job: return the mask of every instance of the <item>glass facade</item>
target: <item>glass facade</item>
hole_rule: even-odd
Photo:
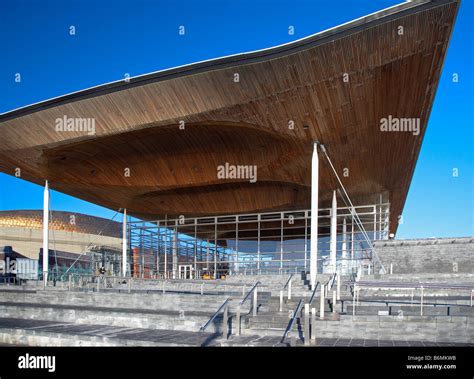
[[[311,210],[193,218],[182,217],[152,221],[136,221],[128,223],[129,245],[129,269],[132,276],[139,277],[195,278],[219,278],[226,275],[241,274],[249,275],[256,274],[291,273],[309,270]],[[372,257],[370,245],[373,240],[388,238],[389,222],[389,203],[382,203],[364,206],[358,206],[354,208],[363,226],[363,229],[352,215],[350,208],[345,207],[337,208],[337,234],[336,253],[338,269],[348,273],[352,272],[362,265],[370,264]],[[318,272],[329,272],[331,209],[320,209],[318,216],[319,220],[318,241]]]

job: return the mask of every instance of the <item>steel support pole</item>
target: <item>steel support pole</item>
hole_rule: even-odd
[[[318,216],[319,210],[318,206],[319,194],[319,168],[318,147],[318,143],[314,143],[313,147],[311,179],[311,224],[310,247],[310,283],[313,289],[316,284],[318,252],[317,253],[318,246]]]
[[[157,221],[157,242],[156,249],[157,247],[156,264],[156,271],[157,277],[159,277],[160,269],[160,264],[159,247],[159,233],[160,223],[161,222]]]
[[[258,300],[257,295],[258,297],[258,290],[257,286],[254,290],[253,297],[253,316],[256,316],[257,314]]]
[[[284,234],[283,236],[284,225],[283,218],[283,214],[281,215],[280,232],[280,274],[282,273],[283,265],[283,242]],[[305,258],[306,260],[306,255]]]
[[[197,233],[197,219],[194,220],[195,224],[194,241],[194,271],[192,277],[192,279],[197,279],[198,268],[197,267],[197,240],[198,242]]]
[[[353,272],[354,266],[354,258],[355,254],[354,249],[355,249],[354,238],[354,219],[352,213],[353,211],[351,208],[351,216],[352,214],[351,222],[351,273]]]
[[[346,274],[348,265],[347,263],[348,259],[347,248],[347,222],[345,216],[343,220],[342,241],[342,268],[341,266],[342,273]]]
[[[420,315],[423,316],[423,305],[424,289],[422,285],[421,287],[421,291],[420,308]]]
[[[165,220],[164,239],[164,278],[167,279],[168,277],[168,242],[167,215],[166,216]]]
[[[257,228],[257,273],[259,276],[260,272],[260,264],[261,254],[260,247],[261,231],[260,214],[258,215]]]
[[[352,315],[355,316],[356,304],[356,287],[354,284],[353,293],[352,312],[353,310]]]
[[[241,308],[240,303],[237,308],[236,323],[236,335],[240,336],[241,334]]]
[[[309,308],[309,304],[305,304],[304,309],[304,345],[308,346],[310,343],[310,321]]]
[[[292,296],[292,278],[291,278],[288,284],[288,300],[291,300]]]
[[[47,283],[49,267],[49,184],[47,180],[45,182],[44,193],[43,216],[43,279],[44,285],[46,288]]]
[[[176,225],[173,230],[173,234],[172,255],[172,278],[175,279],[177,278],[178,262],[178,238],[177,225]]]
[[[224,309],[223,322],[223,336],[226,340],[228,337],[228,305],[226,305]]]
[[[123,226],[122,247],[122,276],[126,278],[127,272],[127,211],[124,207],[123,214]]]
[[[333,191],[332,206],[331,211],[330,234],[330,251],[331,273],[335,273],[337,269],[337,261],[336,257],[337,247],[337,208],[336,191]]]
[[[215,225],[214,226],[214,266],[214,279],[218,279],[217,264],[218,247],[217,236],[217,218],[215,218],[214,221]]]
[[[304,259],[304,269],[305,275],[307,272],[308,254],[308,248],[307,237],[308,239],[307,233],[308,225],[307,212],[305,212],[305,225],[304,244],[304,254],[305,258]]]
[[[325,284],[322,284],[321,288],[320,297],[320,319],[324,319],[325,306],[324,301],[325,303],[325,296],[324,298],[325,290]]]

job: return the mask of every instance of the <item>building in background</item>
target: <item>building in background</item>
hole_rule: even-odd
[[[50,247],[49,252],[49,264],[52,269],[52,273],[61,274],[74,264],[73,271],[78,273],[95,271],[98,267],[103,266],[111,273],[118,273],[120,269],[121,237],[121,224],[115,221],[73,212],[51,211],[49,226]],[[5,251],[19,257],[25,259],[39,261],[39,268],[41,272],[42,252],[43,210],[13,210],[13,211],[0,211],[0,246],[5,246]]]

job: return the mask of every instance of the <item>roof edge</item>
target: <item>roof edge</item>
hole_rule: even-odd
[[[38,102],[6,112],[0,114],[0,122],[24,116],[35,112],[71,102],[81,100],[151,83],[204,72],[263,61],[294,53],[341,38],[357,31],[413,13],[455,2],[459,0],[412,0],[370,14],[295,41],[273,47],[196,62],[133,77],[127,81],[123,79],[103,84]]]

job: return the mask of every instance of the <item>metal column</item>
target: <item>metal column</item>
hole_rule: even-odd
[[[43,276],[44,286],[48,285],[47,284],[49,265],[49,185],[47,180],[45,181],[44,194],[43,219]]]
[[[311,181],[311,224],[310,247],[310,279],[311,287],[314,288],[316,281],[317,272],[318,246],[318,216],[319,182],[319,170],[318,145],[317,141],[313,146]]]
[[[343,274],[346,274],[348,265],[347,262],[347,224],[345,216],[343,220],[342,240],[342,270]]]
[[[336,191],[333,191],[332,207],[331,212],[330,235],[330,256],[331,272],[337,272],[337,261],[336,257],[337,249],[337,208]]]
[[[127,273],[127,212],[125,208],[124,207],[123,214],[123,231],[122,252],[122,276],[126,277]]]
[[[173,229],[173,235],[172,256],[172,278],[175,279],[177,278],[178,262],[178,237],[177,224],[177,220]]]

